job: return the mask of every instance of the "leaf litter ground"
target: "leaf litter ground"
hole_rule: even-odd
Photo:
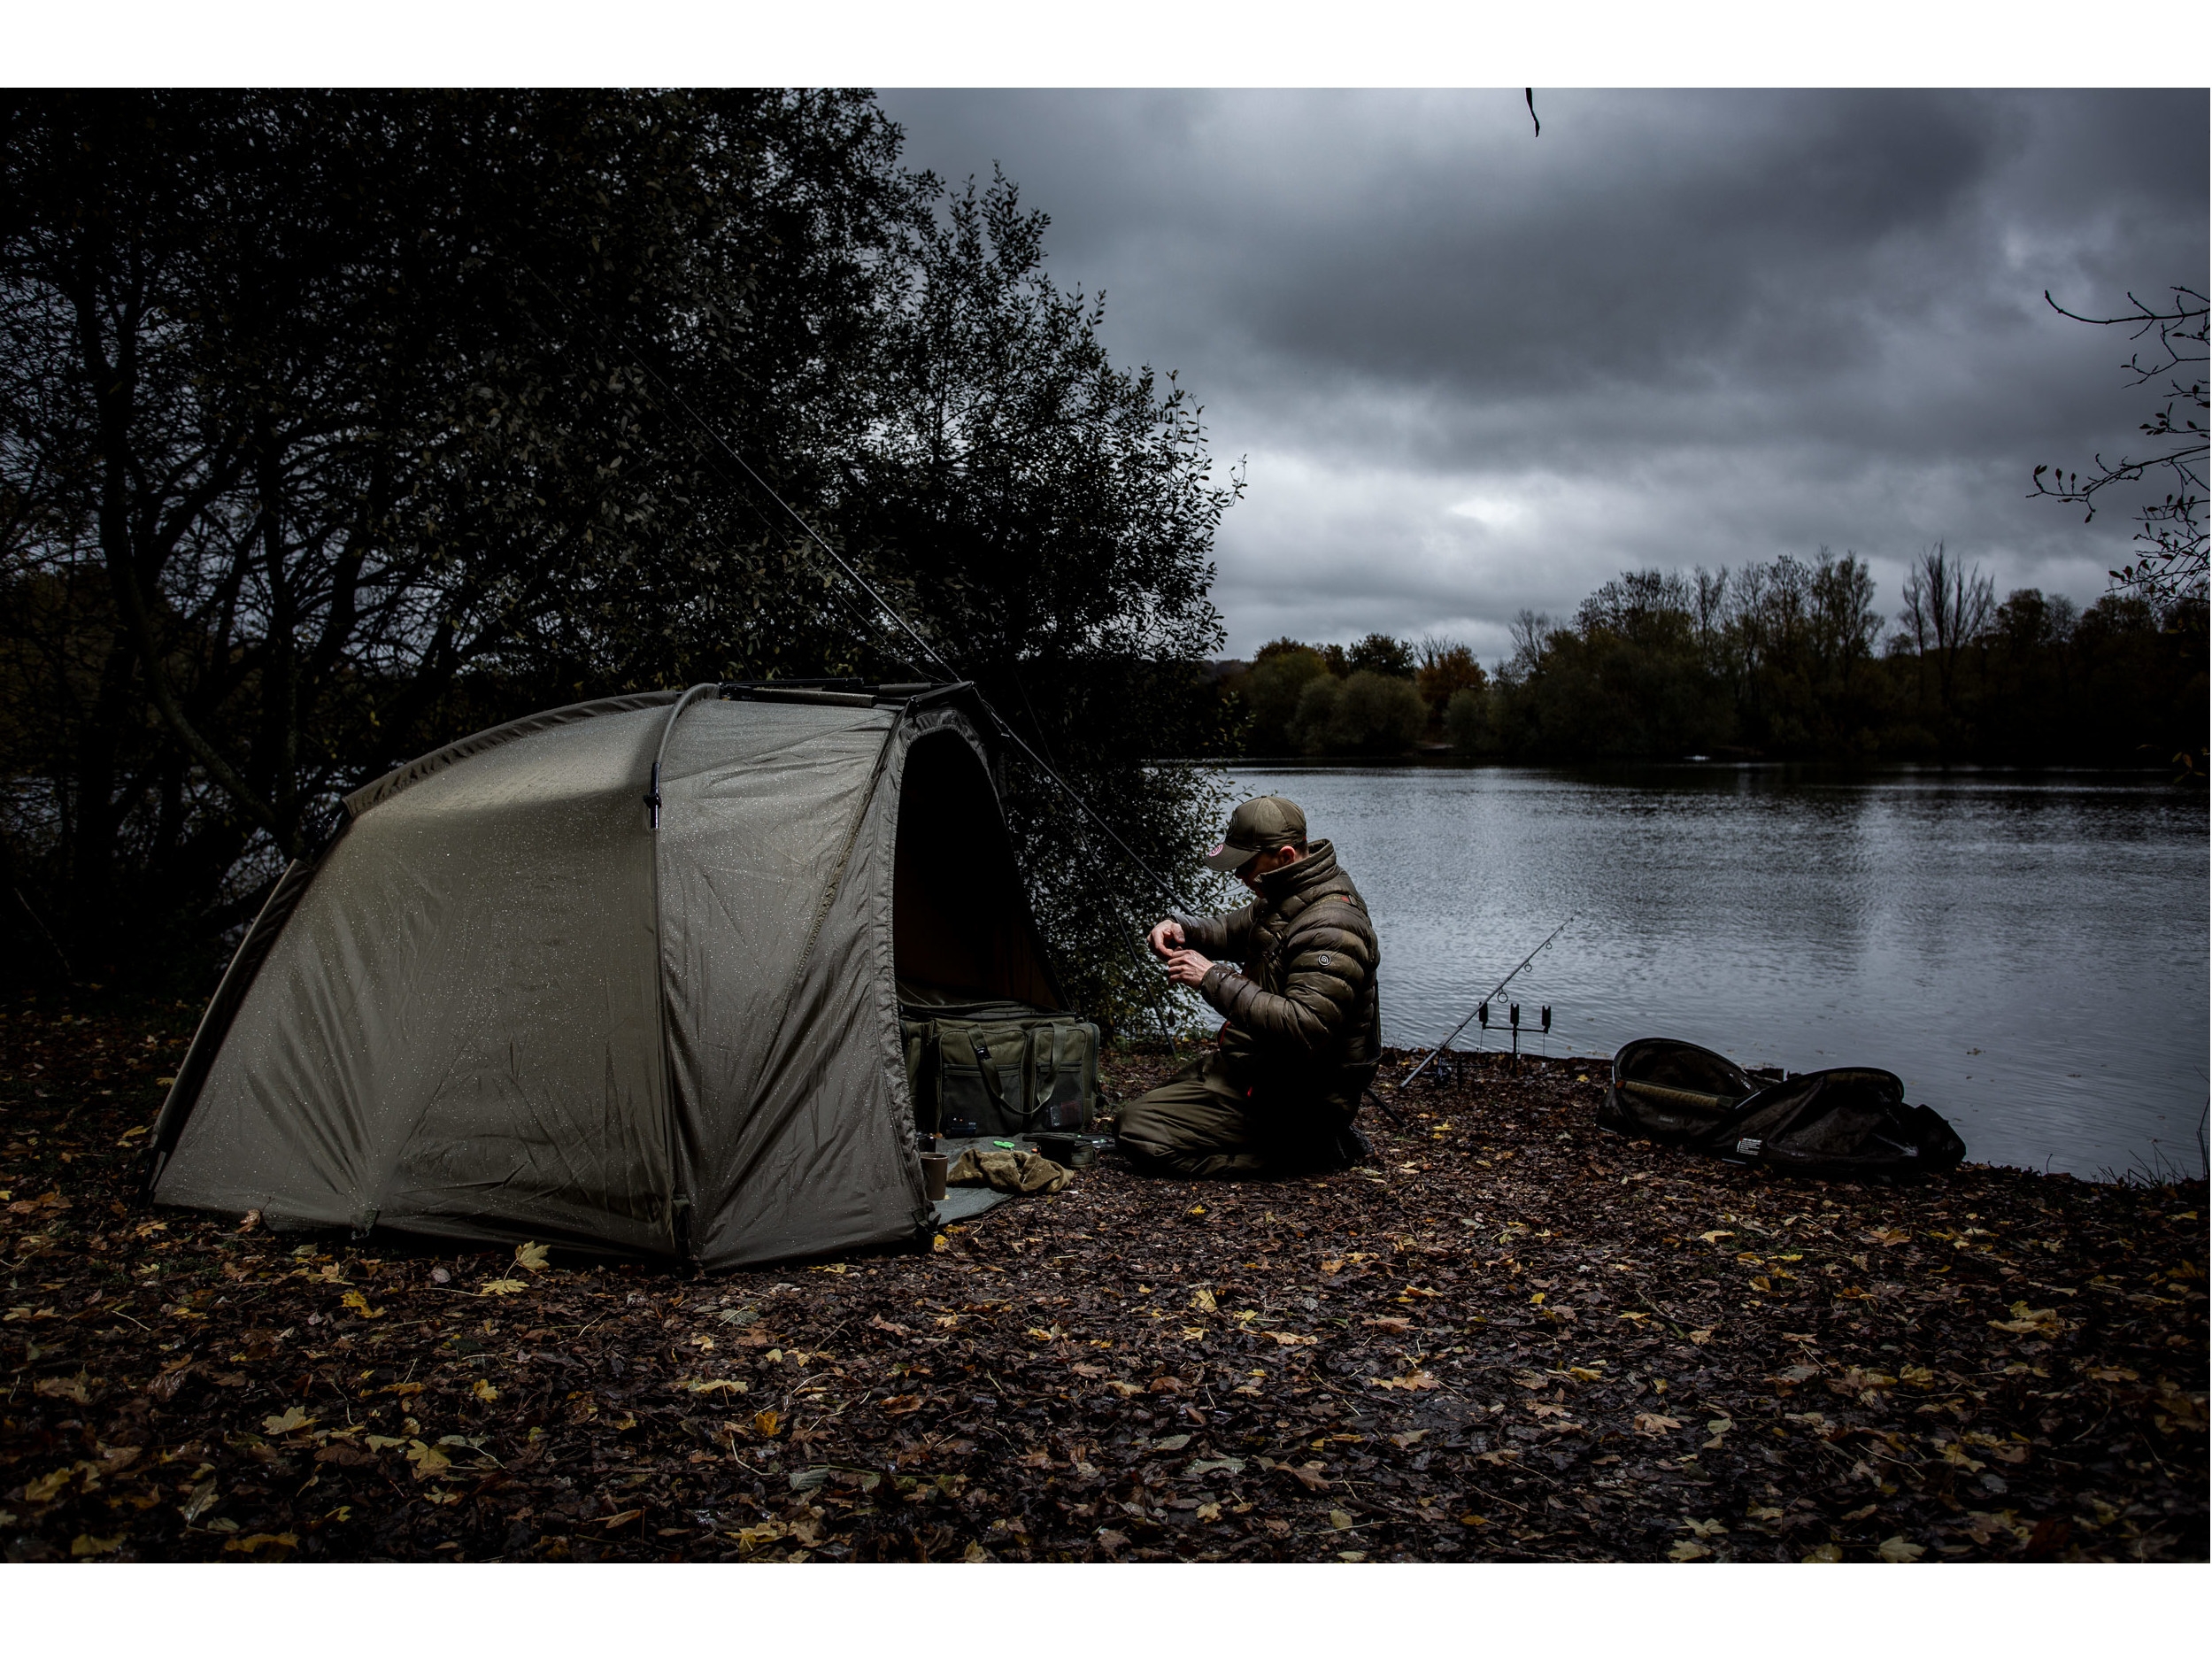
[[[257,1223],[146,1208],[128,1169],[183,1045],[183,1013],[70,1018],[24,1005],[0,1022],[0,1270],[5,1273],[0,1534],[8,1559],[1673,1560],[2205,1559],[2206,1540],[2204,1184],[2114,1184],[1978,1166],[1906,1190],[1787,1182],[1596,1131],[1602,1061],[1552,1061],[1514,1078],[1484,1068],[1396,1093],[1366,1115],[1375,1162],[1343,1175],[1237,1185],[1148,1180],[1110,1158],[1055,1198],[1013,1202],[921,1250],[706,1277],[545,1253],[272,1236]],[[1175,1063],[1162,1052],[1110,1056],[1106,1082],[1125,1099]]]

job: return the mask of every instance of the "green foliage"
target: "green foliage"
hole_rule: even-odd
[[[1496,732],[1491,712],[1490,693],[1484,689],[1464,687],[1453,692],[1444,710],[1443,729],[1455,752],[1466,757],[1489,753],[1496,747]]]
[[[1345,669],[1351,674],[1366,673],[1411,680],[1416,675],[1416,661],[1414,647],[1387,634],[1370,633],[1345,652]]]
[[[1428,712],[1410,680],[1360,669],[1341,682],[1327,675],[1309,681],[1303,690],[1291,731],[1303,752],[1314,754],[1397,755],[1417,743],[1426,725]]]
[[[1251,721],[1244,742],[1246,753],[1277,754],[1297,752],[1299,746],[1291,730],[1306,685],[1329,673],[1321,652],[1285,638],[1261,648],[1249,671],[1230,683],[1226,691],[1237,699]]]

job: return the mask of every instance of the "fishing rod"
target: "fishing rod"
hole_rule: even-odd
[[[1554,939],[1576,919],[1579,913],[1575,913],[1561,923],[1488,993],[1479,1000],[1476,1007],[1448,1033],[1398,1086],[1401,1090],[1409,1086],[1476,1017],[1477,1013],[1492,1000]]]

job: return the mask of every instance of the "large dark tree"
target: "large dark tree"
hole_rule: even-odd
[[[0,527],[6,537],[0,688],[10,933],[82,975],[106,962],[188,959],[249,907],[280,861],[312,845],[338,793],[408,752],[520,709],[642,684],[896,667],[883,620],[768,491],[789,502],[1047,744],[1172,862],[1196,796],[1133,765],[1199,706],[1177,663],[1214,638],[1205,553],[1218,506],[1185,399],[1106,363],[1088,313],[1037,275],[1041,221],[969,197],[944,212],[936,181],[899,167],[899,135],[865,94],[19,95],[0,113]],[[1087,882],[1133,900],[1128,878],[1092,877],[1028,783],[1016,790],[1051,916],[1093,916]]]

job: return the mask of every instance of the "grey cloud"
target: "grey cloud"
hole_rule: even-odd
[[[2086,529],[2062,509],[2023,499],[2032,464],[2124,448],[2146,407],[2117,368],[2126,341],[2053,316],[2041,290],[2091,310],[2180,281],[2204,287],[2208,184],[2205,93],[1543,93],[1538,140],[1515,93],[935,93],[883,95],[909,133],[908,161],[956,179],[1000,165],[1056,222],[1047,244],[1060,281],[1108,293],[1108,338],[1122,359],[1177,368],[1205,402],[1218,456],[1249,455],[1251,491],[1223,524],[1217,590],[1237,651],[1284,630],[1320,638],[1453,627],[1494,655],[1514,609],[1568,610],[1590,586],[1630,564],[1708,565],[1849,545],[1874,559],[1890,604],[1909,552],[1940,536],[2015,583],[2093,598],[2131,533],[2121,512]]]

